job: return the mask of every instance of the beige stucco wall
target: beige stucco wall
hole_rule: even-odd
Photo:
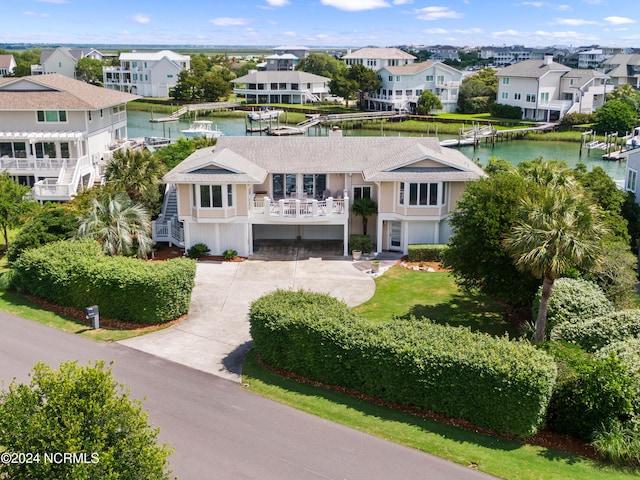
[[[179,184],[177,186],[178,204],[179,212],[179,216],[191,216],[192,214],[191,188],[191,185]]]
[[[396,184],[393,182],[384,182],[380,184],[378,199],[379,212],[387,213],[394,212],[396,204],[395,200]]]
[[[234,185],[234,197],[235,215],[248,215],[249,210],[248,205],[248,185]]]
[[[462,182],[449,183],[449,193],[450,201],[448,205],[448,212],[452,212],[454,210],[457,203],[465,190],[466,184]]]

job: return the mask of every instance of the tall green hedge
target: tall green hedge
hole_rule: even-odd
[[[552,329],[550,337],[554,340],[563,340],[577,345],[590,352],[594,352],[613,342],[640,336],[640,310],[623,310],[592,318],[587,318],[574,322],[563,322]]]
[[[22,254],[14,264],[15,275],[14,285],[25,291],[58,304],[82,309],[95,304],[99,306],[101,315],[105,317],[146,324],[156,324],[174,319],[188,312],[195,276],[195,262],[187,259],[176,259],[165,262],[152,263],[133,258],[104,256],[100,247],[95,241],[63,241],[49,244],[37,249],[29,250]]]
[[[526,344],[491,337],[464,329],[433,324],[425,320],[399,321],[382,324],[372,324],[358,317],[343,303],[327,295],[301,291],[296,292],[280,290],[262,297],[252,303],[250,310],[251,333],[256,351],[267,363],[325,383],[354,389],[385,401],[414,406],[452,416],[465,418],[480,426],[524,437],[534,434],[543,421],[556,377],[556,365],[550,357]]]
[[[446,244],[412,244],[408,246],[408,262],[440,262],[444,251],[449,246]]]

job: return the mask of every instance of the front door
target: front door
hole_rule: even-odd
[[[391,221],[390,224],[389,235],[390,233],[389,244],[389,250],[394,251],[402,251],[402,223],[398,221]]]

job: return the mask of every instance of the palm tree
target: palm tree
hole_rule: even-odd
[[[129,197],[135,201],[142,203],[148,209],[153,210],[160,197],[158,186],[163,176],[166,172],[166,167],[160,158],[145,151],[128,149],[124,151],[119,150],[114,153],[111,161],[106,165],[104,175],[107,185],[115,191],[126,192]]]
[[[377,205],[375,201],[368,197],[362,197],[353,201],[352,206],[352,210],[354,215],[362,217],[363,235],[367,235],[367,222],[368,218],[377,213]]]
[[[523,200],[520,211],[520,219],[503,243],[519,269],[531,272],[536,277],[543,278],[542,294],[535,324],[535,343],[545,339],[548,306],[555,279],[571,267],[591,268],[598,262],[600,255],[600,240],[605,231],[596,206],[590,204],[577,190],[558,188],[546,188],[542,193],[531,195]]]
[[[103,251],[109,255],[130,255],[135,254],[141,258],[147,259],[152,247],[150,217],[146,210],[139,204],[134,204],[130,198],[124,193],[120,192],[100,199],[91,199],[91,209],[79,218],[79,224],[77,236],[97,239],[102,245]]]

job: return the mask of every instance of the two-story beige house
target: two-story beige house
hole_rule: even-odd
[[[387,137],[221,137],[215,146],[198,150],[166,175],[164,180],[173,187],[167,199],[163,213],[154,224],[154,240],[171,242],[188,248],[197,243],[205,243],[215,255],[231,248],[243,256],[251,256],[255,246],[264,240],[330,240],[342,242],[344,255],[348,255],[348,240],[351,233],[362,233],[362,219],[353,215],[350,209],[352,200],[369,196],[378,204],[378,213],[368,220],[368,233],[372,236],[378,252],[388,250],[406,253],[410,243],[446,243],[452,234],[449,217],[468,182],[484,176],[483,170],[460,152],[440,146],[436,138]],[[174,205],[170,214],[168,205]]]

